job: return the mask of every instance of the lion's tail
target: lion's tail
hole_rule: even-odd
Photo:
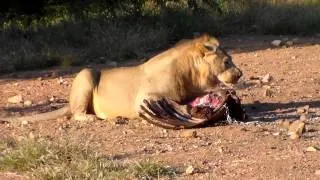
[[[43,113],[27,116],[18,117],[14,117],[0,118],[0,123],[6,122],[13,123],[25,121],[32,122],[49,120],[54,119],[56,119],[65,115],[71,114],[70,113],[70,109],[68,105],[64,107],[56,110],[54,111]]]

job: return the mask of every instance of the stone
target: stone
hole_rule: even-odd
[[[55,97],[53,96],[48,100],[51,102],[55,101]]]
[[[292,41],[288,40],[287,42],[286,40],[286,45],[288,46],[292,46],[294,43],[294,41]]]
[[[32,105],[32,101],[31,100],[27,100],[23,102],[23,103],[25,107],[30,107]]]
[[[168,130],[164,129],[161,131],[165,134],[169,133],[168,132]]]
[[[197,131],[193,130],[184,130],[180,133],[180,137],[189,138],[196,138],[197,136]]]
[[[280,132],[276,132],[271,135],[275,136],[279,136],[280,134]]]
[[[186,174],[189,175],[196,173],[195,172],[195,168],[191,165],[187,167],[185,171]]]
[[[64,79],[61,77],[59,77],[58,82],[58,84],[62,85],[64,83]]]
[[[310,117],[309,116],[308,114],[303,114],[300,116],[300,120],[306,122],[304,121],[308,121]]]
[[[297,108],[297,114],[301,115],[302,114],[310,112],[309,111],[309,105],[308,105],[301,107]]]
[[[18,95],[8,98],[7,102],[8,100],[8,103],[17,104],[22,103],[23,102],[23,98],[22,95]]]
[[[306,150],[308,152],[317,152],[319,150],[317,148],[313,146],[309,146]]]
[[[28,121],[24,120],[21,122],[21,125],[28,125],[30,123]]]
[[[280,40],[273,40],[271,43],[271,45],[278,47],[282,45],[282,41]]]
[[[264,83],[269,83],[270,82],[272,78],[270,74],[269,73],[267,74],[266,75],[262,77],[261,81]]]

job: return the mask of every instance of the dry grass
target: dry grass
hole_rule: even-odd
[[[88,143],[74,142],[76,141],[71,142],[65,138],[57,141],[39,140],[29,140],[18,142],[12,140],[3,140],[0,144],[0,150],[4,153],[0,157],[0,170],[6,172],[8,171],[21,173],[34,179],[115,179],[124,179],[129,178],[148,179],[161,177],[168,178],[176,175],[176,171],[172,168],[150,160],[145,160],[137,162],[118,160],[103,156],[89,147]]]

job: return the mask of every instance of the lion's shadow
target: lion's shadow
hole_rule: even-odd
[[[271,122],[283,118],[291,120],[298,119],[300,115],[296,114],[297,108],[309,105],[309,108],[315,108],[320,107],[320,101],[302,101],[300,102],[276,103],[255,103],[243,104],[243,107],[246,111],[249,117],[248,121],[253,121],[255,120],[263,122]],[[320,115],[316,115],[316,113],[311,111],[310,114],[312,116],[318,116]]]

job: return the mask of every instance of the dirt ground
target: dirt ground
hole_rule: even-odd
[[[195,174],[189,175],[182,173],[178,175],[177,179],[320,179],[320,151],[308,153],[307,148],[311,146],[320,147],[320,36],[309,37],[271,36],[228,36],[221,39],[222,43],[230,52],[236,65],[243,70],[244,76],[237,86],[236,90],[250,118],[250,122],[244,123],[194,129],[199,135],[195,138],[181,137],[183,130],[166,130],[151,125],[140,120],[130,121],[126,124],[114,124],[104,121],[99,121],[88,123],[73,122],[64,118],[42,122],[29,123],[26,125],[0,124],[0,138],[11,136],[20,137],[27,136],[31,133],[36,136],[47,137],[54,139],[63,136],[84,139],[96,146],[99,151],[119,159],[140,159],[151,158],[183,170],[190,165],[198,169]],[[51,69],[38,71],[22,72],[5,75],[0,77],[0,117],[27,115],[42,112],[50,111],[60,107],[66,103],[72,79],[79,68],[72,68],[68,69]],[[296,109],[309,105],[308,119],[306,121],[306,130],[299,139],[292,139],[279,127],[278,120],[284,119],[292,121],[300,119]],[[8,103],[8,98],[19,94],[26,100],[32,100],[32,107]],[[294,40],[294,45],[287,47],[273,47],[270,43],[273,39],[285,39]],[[264,84],[257,80],[260,76],[264,76],[269,73],[272,79]],[[270,94],[265,95],[267,88]]]

